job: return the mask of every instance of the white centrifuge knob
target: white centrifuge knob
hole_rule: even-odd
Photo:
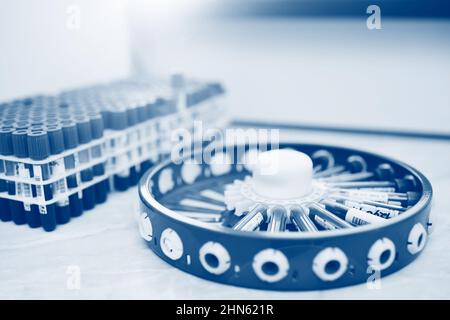
[[[253,189],[258,195],[274,199],[295,199],[307,195],[311,191],[313,172],[313,164],[311,158],[307,155],[301,152],[291,149],[278,149],[259,153],[256,163],[253,167]]]

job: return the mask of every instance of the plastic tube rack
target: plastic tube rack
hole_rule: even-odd
[[[28,224],[32,228],[42,227],[46,231],[53,231],[58,224],[62,224],[105,201],[109,192],[116,190],[123,191],[137,184],[142,174],[157,161],[167,158],[172,148],[171,134],[174,129],[183,128],[192,132],[194,121],[201,121],[204,127],[222,127],[227,122],[224,113],[224,90],[220,84],[187,80],[180,76],[174,76],[170,79],[128,79],[107,84],[67,91],[54,96],[35,96],[0,104],[0,220],[11,221],[18,225]]]

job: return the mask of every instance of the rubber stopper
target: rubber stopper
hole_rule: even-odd
[[[103,137],[104,125],[103,117],[99,114],[95,114],[97,115],[93,115],[89,116],[91,129],[92,137],[92,139],[97,139]]]
[[[28,147],[29,157],[34,160],[42,160],[50,156],[50,148],[48,136],[47,132],[43,131],[29,131],[27,137],[27,141]]]
[[[79,143],[76,123],[70,120],[66,120],[61,122],[62,129],[65,149],[71,149],[77,147]]]
[[[51,154],[58,154],[64,151],[64,139],[63,132],[61,126],[57,125],[49,125],[46,127],[48,133],[50,146]]]
[[[15,156],[19,158],[24,158],[28,157],[28,144],[27,139],[28,131],[25,129],[18,129],[20,130],[16,130],[12,133],[12,137],[13,151]]]
[[[122,130],[126,128],[127,128],[127,115],[126,110],[119,110],[117,111],[113,111],[109,114],[110,126],[112,130]]]
[[[76,117],[75,119],[77,127],[78,137],[80,145],[81,144],[89,143],[92,139],[91,125],[90,122],[89,118],[85,117]]]
[[[12,132],[14,132],[14,129],[5,127],[0,129],[0,153],[5,156],[12,155],[13,153],[12,136]]]

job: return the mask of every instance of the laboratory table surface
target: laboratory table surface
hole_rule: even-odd
[[[282,139],[299,142],[333,144],[363,149],[402,160],[423,172],[430,180],[433,186],[433,209],[435,228],[424,251],[416,261],[394,274],[381,279],[381,285],[378,289],[370,288],[365,284],[331,290],[299,292],[282,292],[255,290],[230,286],[207,281],[173,268],[150,251],[139,235],[136,219],[138,204],[137,188],[111,194],[107,202],[49,233],[26,226],[17,226],[12,223],[0,223],[0,298],[7,299],[301,299],[412,299],[450,298],[450,141],[367,135],[286,130],[281,132]],[[73,275],[79,271],[79,287],[73,284]]]

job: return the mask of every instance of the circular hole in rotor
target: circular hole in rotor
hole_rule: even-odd
[[[270,275],[274,275],[278,273],[279,269],[278,265],[276,263],[269,261],[267,262],[265,262],[262,266],[262,270],[265,274]]]
[[[340,266],[340,262],[336,260],[332,260],[328,262],[327,263],[325,266],[325,272],[328,274],[333,274],[337,272],[339,270]]]
[[[384,250],[380,256],[379,261],[382,264],[386,263],[389,259],[391,255],[391,254],[390,250]]]
[[[213,268],[217,268],[219,264],[219,260],[216,255],[215,255],[211,253],[207,253],[205,256],[205,260],[208,265]]]

